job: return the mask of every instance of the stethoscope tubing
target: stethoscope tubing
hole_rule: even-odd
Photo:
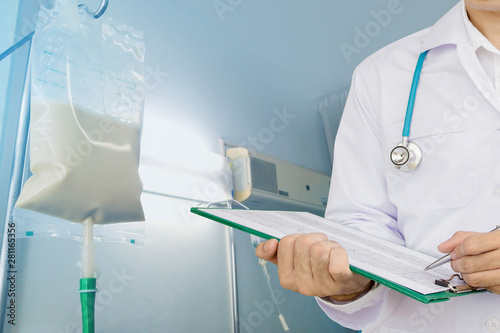
[[[402,134],[403,138],[408,138],[410,133],[410,128],[415,101],[417,89],[424,60],[429,50],[428,50],[421,53],[418,59],[417,63],[412,82],[405,118],[403,130]]]

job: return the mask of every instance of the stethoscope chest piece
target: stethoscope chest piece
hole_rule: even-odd
[[[398,169],[402,171],[412,171],[418,166],[422,158],[422,151],[417,145],[409,141],[410,127],[415,100],[416,92],[424,60],[428,52],[428,50],[421,53],[419,56],[412,83],[404,123],[402,135],[402,142],[392,149],[390,156],[392,164]]]
[[[399,169],[403,171],[411,171],[417,167],[421,161],[422,157],[422,152],[420,148],[415,144],[411,142],[402,142],[392,149],[390,159],[394,166]]]

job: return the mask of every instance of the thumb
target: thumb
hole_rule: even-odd
[[[259,244],[256,249],[256,255],[260,258],[275,264],[277,264],[277,260],[278,242],[276,239],[270,239]]]
[[[472,232],[468,232],[460,231],[455,233],[452,237],[438,246],[438,250],[443,253],[451,253],[455,248],[457,246],[463,242],[466,238],[476,233]]]

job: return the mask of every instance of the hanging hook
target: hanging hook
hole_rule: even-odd
[[[98,19],[103,15],[107,8],[109,3],[109,0],[101,0],[101,3],[99,7],[93,14],[94,18],[97,19]],[[80,4],[79,7],[85,6],[86,5]]]
[[[100,6],[94,13],[94,18],[97,19],[98,19],[103,15],[107,8],[109,3],[109,0],[102,0]]]

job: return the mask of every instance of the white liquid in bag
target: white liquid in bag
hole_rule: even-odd
[[[30,167],[33,174],[27,181],[16,204],[17,208],[33,211],[75,222],[82,222],[89,217],[97,224],[138,221],[144,221],[144,216],[140,200],[142,185],[138,172],[140,152],[140,129],[138,125],[124,123],[114,118],[75,108],[68,104],[46,103],[36,103],[31,107]]]

